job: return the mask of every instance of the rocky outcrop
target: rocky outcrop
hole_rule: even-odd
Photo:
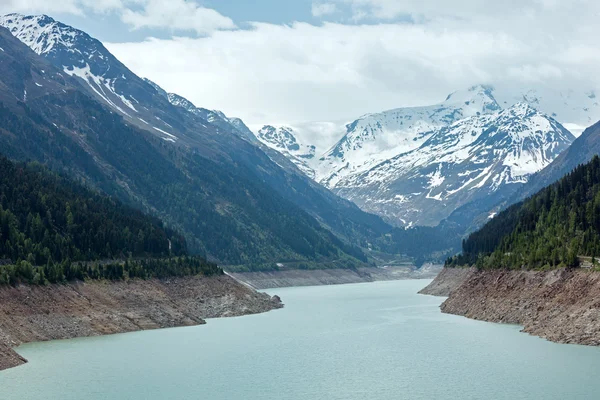
[[[205,318],[229,317],[263,312],[282,307],[280,299],[258,292],[239,283],[227,276],[213,277],[192,277],[157,280],[135,280],[127,282],[78,282],[61,285],[0,287],[0,370],[22,364],[26,361],[10,348],[21,343],[128,332],[142,330],[203,324]]]
[[[237,273],[228,273],[233,277],[256,289],[261,289],[285,287],[300,286],[310,286],[344,284],[407,279],[430,279],[436,276],[441,269],[441,265],[435,265],[429,264],[420,268],[410,267],[388,267],[349,269],[303,270],[289,270]]]
[[[471,268],[443,268],[431,283],[418,293],[421,294],[436,296],[448,297],[452,291],[461,286],[476,270]]]
[[[600,273],[584,269],[560,269],[551,271],[501,270],[488,270],[484,271],[453,269],[445,269],[424,292],[434,293],[436,288],[449,287],[449,298],[440,306],[443,312],[491,322],[518,324],[523,326],[523,331],[558,343],[574,343],[588,345],[600,345]]]

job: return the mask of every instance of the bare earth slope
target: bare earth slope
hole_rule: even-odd
[[[420,293],[449,295],[448,299],[440,306],[443,312],[491,322],[518,324],[524,326],[523,331],[558,343],[574,343],[588,345],[600,345],[600,273],[579,269],[561,269],[550,271],[520,271],[498,270],[481,271],[458,269],[446,269],[427,287]],[[447,290],[438,290],[445,286]]]
[[[233,277],[258,290],[270,288],[329,285],[345,284],[408,279],[431,279],[436,276],[441,269],[441,265],[427,264],[418,269],[412,266],[393,266],[378,268],[338,269],[314,270],[289,270],[233,273],[229,273]]]
[[[204,324],[204,318],[229,317],[263,312],[283,307],[278,298],[254,291],[227,276],[213,277],[172,278],[163,280],[136,280],[128,282],[80,282],[61,285],[5,287],[0,288],[0,370],[23,364],[26,360],[17,355],[11,348],[21,343],[128,332],[142,330]]]

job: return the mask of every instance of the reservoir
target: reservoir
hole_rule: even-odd
[[[196,399],[219,400],[284,400],[512,399],[597,399],[600,392],[600,348],[552,343],[520,332],[518,326],[493,324],[440,313],[439,306],[444,299],[416,294],[431,281],[425,279],[347,285],[274,289],[267,292],[281,296],[286,308],[259,315],[211,320],[204,326],[160,330],[23,345],[17,349],[30,363],[0,373],[0,396],[3,400]]]

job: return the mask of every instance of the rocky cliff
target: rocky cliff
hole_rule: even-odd
[[[424,294],[450,296],[440,307],[443,312],[491,322],[523,325],[523,331],[558,343],[574,343],[588,345],[600,345],[600,273],[584,269],[559,269],[550,271],[502,270],[490,270],[458,269],[445,269],[430,285],[420,292]]]
[[[254,291],[227,276],[174,278],[162,280],[135,280],[127,282],[78,282],[61,285],[0,287],[0,370],[20,365],[26,361],[11,349],[21,343],[128,332],[142,330],[204,324],[204,318],[230,317],[263,312],[283,307],[278,298]]]

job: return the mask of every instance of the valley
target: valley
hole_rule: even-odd
[[[200,2],[149,0],[93,3],[75,0],[51,16],[26,3],[0,16],[0,371],[0,382],[14,398],[133,398],[329,398],[333,399],[460,398],[596,398],[597,349],[557,344],[600,346],[600,108],[595,81],[589,71],[594,24],[581,25],[586,39],[554,47],[569,24],[553,20],[547,37],[511,39],[510,22],[489,37],[473,30],[506,21],[499,4],[489,6],[499,14],[464,27],[469,15],[437,5],[423,13],[397,5],[401,12],[381,18],[391,4],[341,1],[319,3],[279,24],[235,17],[252,13],[238,4],[228,17]],[[518,27],[529,27],[543,11],[563,4],[537,4],[519,9]]]

